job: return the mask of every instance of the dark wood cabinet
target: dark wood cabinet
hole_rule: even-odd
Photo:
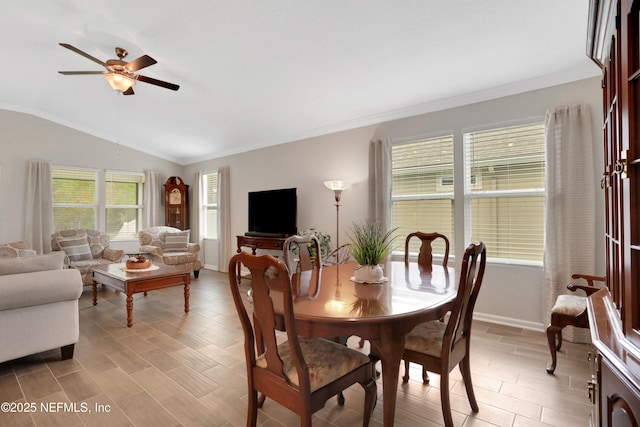
[[[607,287],[590,297],[588,305],[590,325],[594,349],[593,362],[593,378],[589,387],[594,407],[592,424],[605,427],[637,426],[640,419],[640,222],[638,216],[640,212],[640,0],[590,0],[589,38],[586,52],[602,68],[603,105],[604,167],[601,186],[605,194],[605,242]]]
[[[246,247],[251,248],[253,255],[256,255],[256,249],[271,250],[276,250],[280,251],[283,250],[283,246],[285,241],[286,241],[287,237],[260,237],[237,235],[237,253],[241,252],[241,247]]]
[[[169,177],[164,185],[165,189],[165,225],[183,230],[189,229],[189,213],[188,190],[189,186],[185,184],[181,178],[173,176],[175,177]]]

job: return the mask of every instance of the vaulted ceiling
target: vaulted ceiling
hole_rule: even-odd
[[[0,108],[25,112],[183,164],[318,135],[559,84],[601,74],[585,54],[588,7],[587,0],[396,0],[138,0],[134,1],[24,0],[4,2],[0,16],[0,47],[3,59],[0,87]],[[101,60],[116,58],[115,46],[127,49],[129,61],[147,53],[159,62],[138,73],[180,85],[176,92],[138,81],[134,96],[124,96],[112,89],[101,75],[63,76],[58,70],[103,70],[100,65],[58,45],[66,42]]]

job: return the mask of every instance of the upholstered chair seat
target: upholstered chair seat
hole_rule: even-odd
[[[565,315],[576,316],[583,312],[586,308],[587,304],[587,300],[586,297],[578,295],[559,295],[551,311],[552,313],[556,313]]]
[[[354,351],[341,344],[320,338],[308,338],[300,337],[299,341],[303,356],[308,366],[311,393],[338,379],[357,368],[370,362],[369,357],[359,352]],[[283,371],[289,381],[294,385],[299,386],[298,374],[292,361],[289,342],[284,342],[278,346],[278,353],[283,363]],[[267,369],[267,362],[264,354],[256,359],[256,366]]]
[[[51,239],[52,251],[58,251],[62,250],[66,253],[65,265],[80,271],[84,285],[91,285],[94,283],[91,268],[95,266],[121,262],[125,254],[123,250],[110,247],[110,242],[109,235],[98,230],[81,228],[79,229],[65,230],[52,234]]]
[[[444,335],[447,325],[447,323],[438,320],[422,323],[415,327],[405,338],[405,349],[437,357],[441,357],[442,353],[442,344]]]
[[[193,273],[196,279],[202,266],[199,256],[201,248],[199,244],[190,242],[190,230],[181,230],[176,228],[165,226],[157,226],[139,231],[140,247],[140,251],[148,254],[151,260],[156,264],[177,265],[186,265]]]

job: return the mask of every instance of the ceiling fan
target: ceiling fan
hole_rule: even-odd
[[[119,90],[125,95],[134,95],[133,87],[137,81],[148,83],[176,91],[179,89],[179,85],[163,81],[134,73],[158,62],[146,54],[132,61],[127,62],[123,59],[129,54],[125,49],[118,47],[114,48],[119,59],[110,59],[104,62],[81,50],[69,44],[63,43],[58,44],[85,57],[90,60],[103,66],[107,71],[59,71],[60,74],[67,75],[85,75],[102,74],[114,90]]]

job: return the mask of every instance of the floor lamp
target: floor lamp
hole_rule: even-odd
[[[330,181],[325,181],[324,184],[328,189],[334,192],[335,199],[336,213],[336,250],[339,246],[339,208],[340,204],[341,194],[344,189],[344,185],[343,181],[337,180]]]

